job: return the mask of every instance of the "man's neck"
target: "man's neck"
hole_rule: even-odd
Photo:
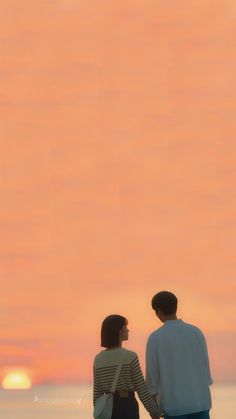
[[[170,316],[166,316],[164,320],[165,323],[165,321],[174,320],[178,320],[177,316],[176,315],[172,315]]]

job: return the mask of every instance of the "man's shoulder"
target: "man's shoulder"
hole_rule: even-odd
[[[156,341],[157,339],[158,341],[159,336],[161,336],[164,330],[162,325],[161,327],[157,329],[152,332],[151,333],[148,337],[147,342],[151,344],[152,343]]]
[[[200,335],[203,335],[203,333],[200,328],[195,325],[185,322],[183,322],[183,326],[187,329],[188,329]]]
[[[182,321],[178,323],[177,328],[180,328],[181,330],[185,330],[185,332],[189,332],[190,334],[194,334],[200,336],[200,337],[204,337],[203,333],[200,328],[192,324]],[[164,325],[159,328],[153,331],[148,337],[147,343],[153,343],[157,341],[158,341],[158,339],[164,335],[169,334],[169,329],[164,326]]]
[[[205,336],[201,329],[195,325],[189,323],[183,322],[184,334],[186,336],[192,337],[193,340],[199,342],[199,341],[203,343],[206,339],[205,340]]]

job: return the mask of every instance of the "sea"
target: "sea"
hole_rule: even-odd
[[[29,390],[0,390],[0,418],[3,419],[93,419],[92,392],[92,385],[39,385],[33,387]],[[236,419],[236,385],[212,385],[211,389],[213,406],[211,410],[211,419]],[[140,419],[150,419],[150,417],[143,407],[137,396],[140,409]]]

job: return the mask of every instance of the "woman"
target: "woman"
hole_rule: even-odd
[[[153,399],[146,385],[140,366],[138,357],[135,352],[122,348],[122,341],[128,340],[128,322],[125,317],[118,315],[110,315],[103,320],[101,331],[101,346],[107,348],[99,352],[95,357],[93,367],[94,380],[93,389],[93,403],[95,404],[96,399],[103,394],[111,391],[112,382],[116,372],[119,361],[122,357],[122,364],[119,377],[114,395],[113,406],[112,419],[139,419],[139,407],[134,392],[137,391],[139,398],[153,419],[159,419],[159,408]]]

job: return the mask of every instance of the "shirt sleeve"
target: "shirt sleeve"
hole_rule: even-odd
[[[203,350],[203,352],[204,358],[206,370],[207,370],[208,380],[209,385],[213,384],[213,381],[211,376],[209,360],[207,345],[205,337],[201,331],[202,340]]]
[[[103,393],[102,390],[101,390],[99,385],[97,376],[95,367],[93,365],[93,405],[95,405],[95,402],[99,396],[100,397]]]
[[[160,378],[158,366],[158,362],[157,351],[155,346],[151,338],[149,337],[146,347],[146,379],[147,385],[152,395],[161,393],[160,392]]]
[[[160,410],[156,403],[154,401],[149,391],[143,376],[140,365],[138,357],[136,356],[130,365],[131,371],[131,376],[135,389],[135,391],[137,391],[139,397],[144,406],[148,411],[151,416],[159,415],[160,414]]]

